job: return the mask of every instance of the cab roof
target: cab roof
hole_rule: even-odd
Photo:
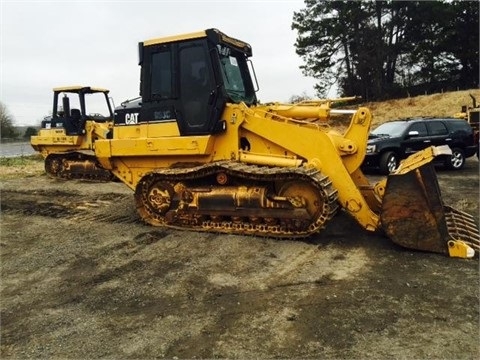
[[[53,88],[54,93],[55,92],[59,92],[78,93],[82,92],[85,93],[96,93],[100,92],[104,93],[108,93],[109,91],[108,89],[86,86],[78,85],[74,85],[72,86],[66,86]]]
[[[147,46],[164,43],[174,42],[179,41],[199,38],[203,38],[207,36],[206,31],[196,31],[198,32],[194,32],[182,34],[163,37],[156,38],[144,41],[143,43],[146,47]]]
[[[219,30],[214,28],[210,28],[202,31],[200,31],[182,34],[156,38],[149,40],[144,41],[139,43],[141,47],[146,46],[150,46],[159,44],[163,44],[180,41],[204,38],[209,38],[215,42],[213,43],[222,43],[227,44],[242,51],[248,55],[246,56],[252,56],[252,50],[251,46],[247,43],[243,41],[228,36]]]

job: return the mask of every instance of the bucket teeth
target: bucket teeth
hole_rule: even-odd
[[[444,206],[445,214],[445,220],[447,225],[448,233],[451,238],[455,240],[460,240],[464,242],[475,250],[476,256],[478,256],[480,251],[480,235],[477,224],[474,217],[468,214],[450,207],[448,206]]]

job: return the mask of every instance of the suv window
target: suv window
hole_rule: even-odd
[[[420,134],[417,136],[427,136],[428,134],[428,132],[425,123],[421,122],[419,122],[411,125],[409,129],[409,133],[411,131],[416,131]]]
[[[460,119],[456,120],[448,121],[448,124],[452,131],[469,131],[469,127],[468,123],[465,120]]]
[[[447,135],[448,133],[448,131],[446,127],[442,122],[436,121],[427,121],[427,125],[430,135]]]

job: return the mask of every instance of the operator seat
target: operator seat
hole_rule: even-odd
[[[67,132],[68,132],[73,135],[73,134],[77,134],[81,133],[81,111],[78,109],[74,108],[70,110],[70,114],[69,125],[71,125],[67,127]]]
[[[81,113],[79,109],[77,109],[73,108],[75,109],[71,109],[71,117],[73,121],[79,121],[81,118]]]

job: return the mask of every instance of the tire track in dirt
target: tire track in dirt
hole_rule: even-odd
[[[2,332],[2,354],[18,358],[26,354],[37,357],[74,357],[87,351],[88,357],[143,358],[155,357],[180,358],[363,358],[376,354],[402,357],[401,339],[408,341],[408,355],[429,354],[417,351],[419,344],[426,344],[426,351],[441,350],[445,357],[466,357],[478,353],[470,342],[477,333],[478,312],[472,311],[478,303],[478,265],[432,254],[424,254],[399,248],[380,236],[365,233],[349,218],[335,217],[322,233],[304,241],[276,240],[175,230],[145,226],[137,220],[131,192],[115,184],[80,184],[76,182],[57,182],[38,178],[29,190],[15,190],[33,181],[0,184],[10,193],[2,192],[2,212],[6,193],[7,210],[1,227],[4,234],[2,274],[7,278],[3,285]],[[467,193],[459,185],[466,172],[453,177],[451,200],[464,200],[468,208],[478,195],[478,175],[476,171],[476,189]],[[30,202],[43,209],[29,208],[34,217],[26,216],[21,207]],[[441,337],[432,343],[427,334],[440,333]],[[42,215],[49,207],[53,207],[53,216]],[[445,339],[451,343],[447,346],[441,342]]]
[[[101,194],[94,196],[87,196],[84,194],[54,190],[33,191],[19,190],[7,190],[2,190],[2,211],[6,214],[11,214],[69,219],[74,221],[118,223],[134,223],[140,221],[134,210],[132,196],[125,194]]]

